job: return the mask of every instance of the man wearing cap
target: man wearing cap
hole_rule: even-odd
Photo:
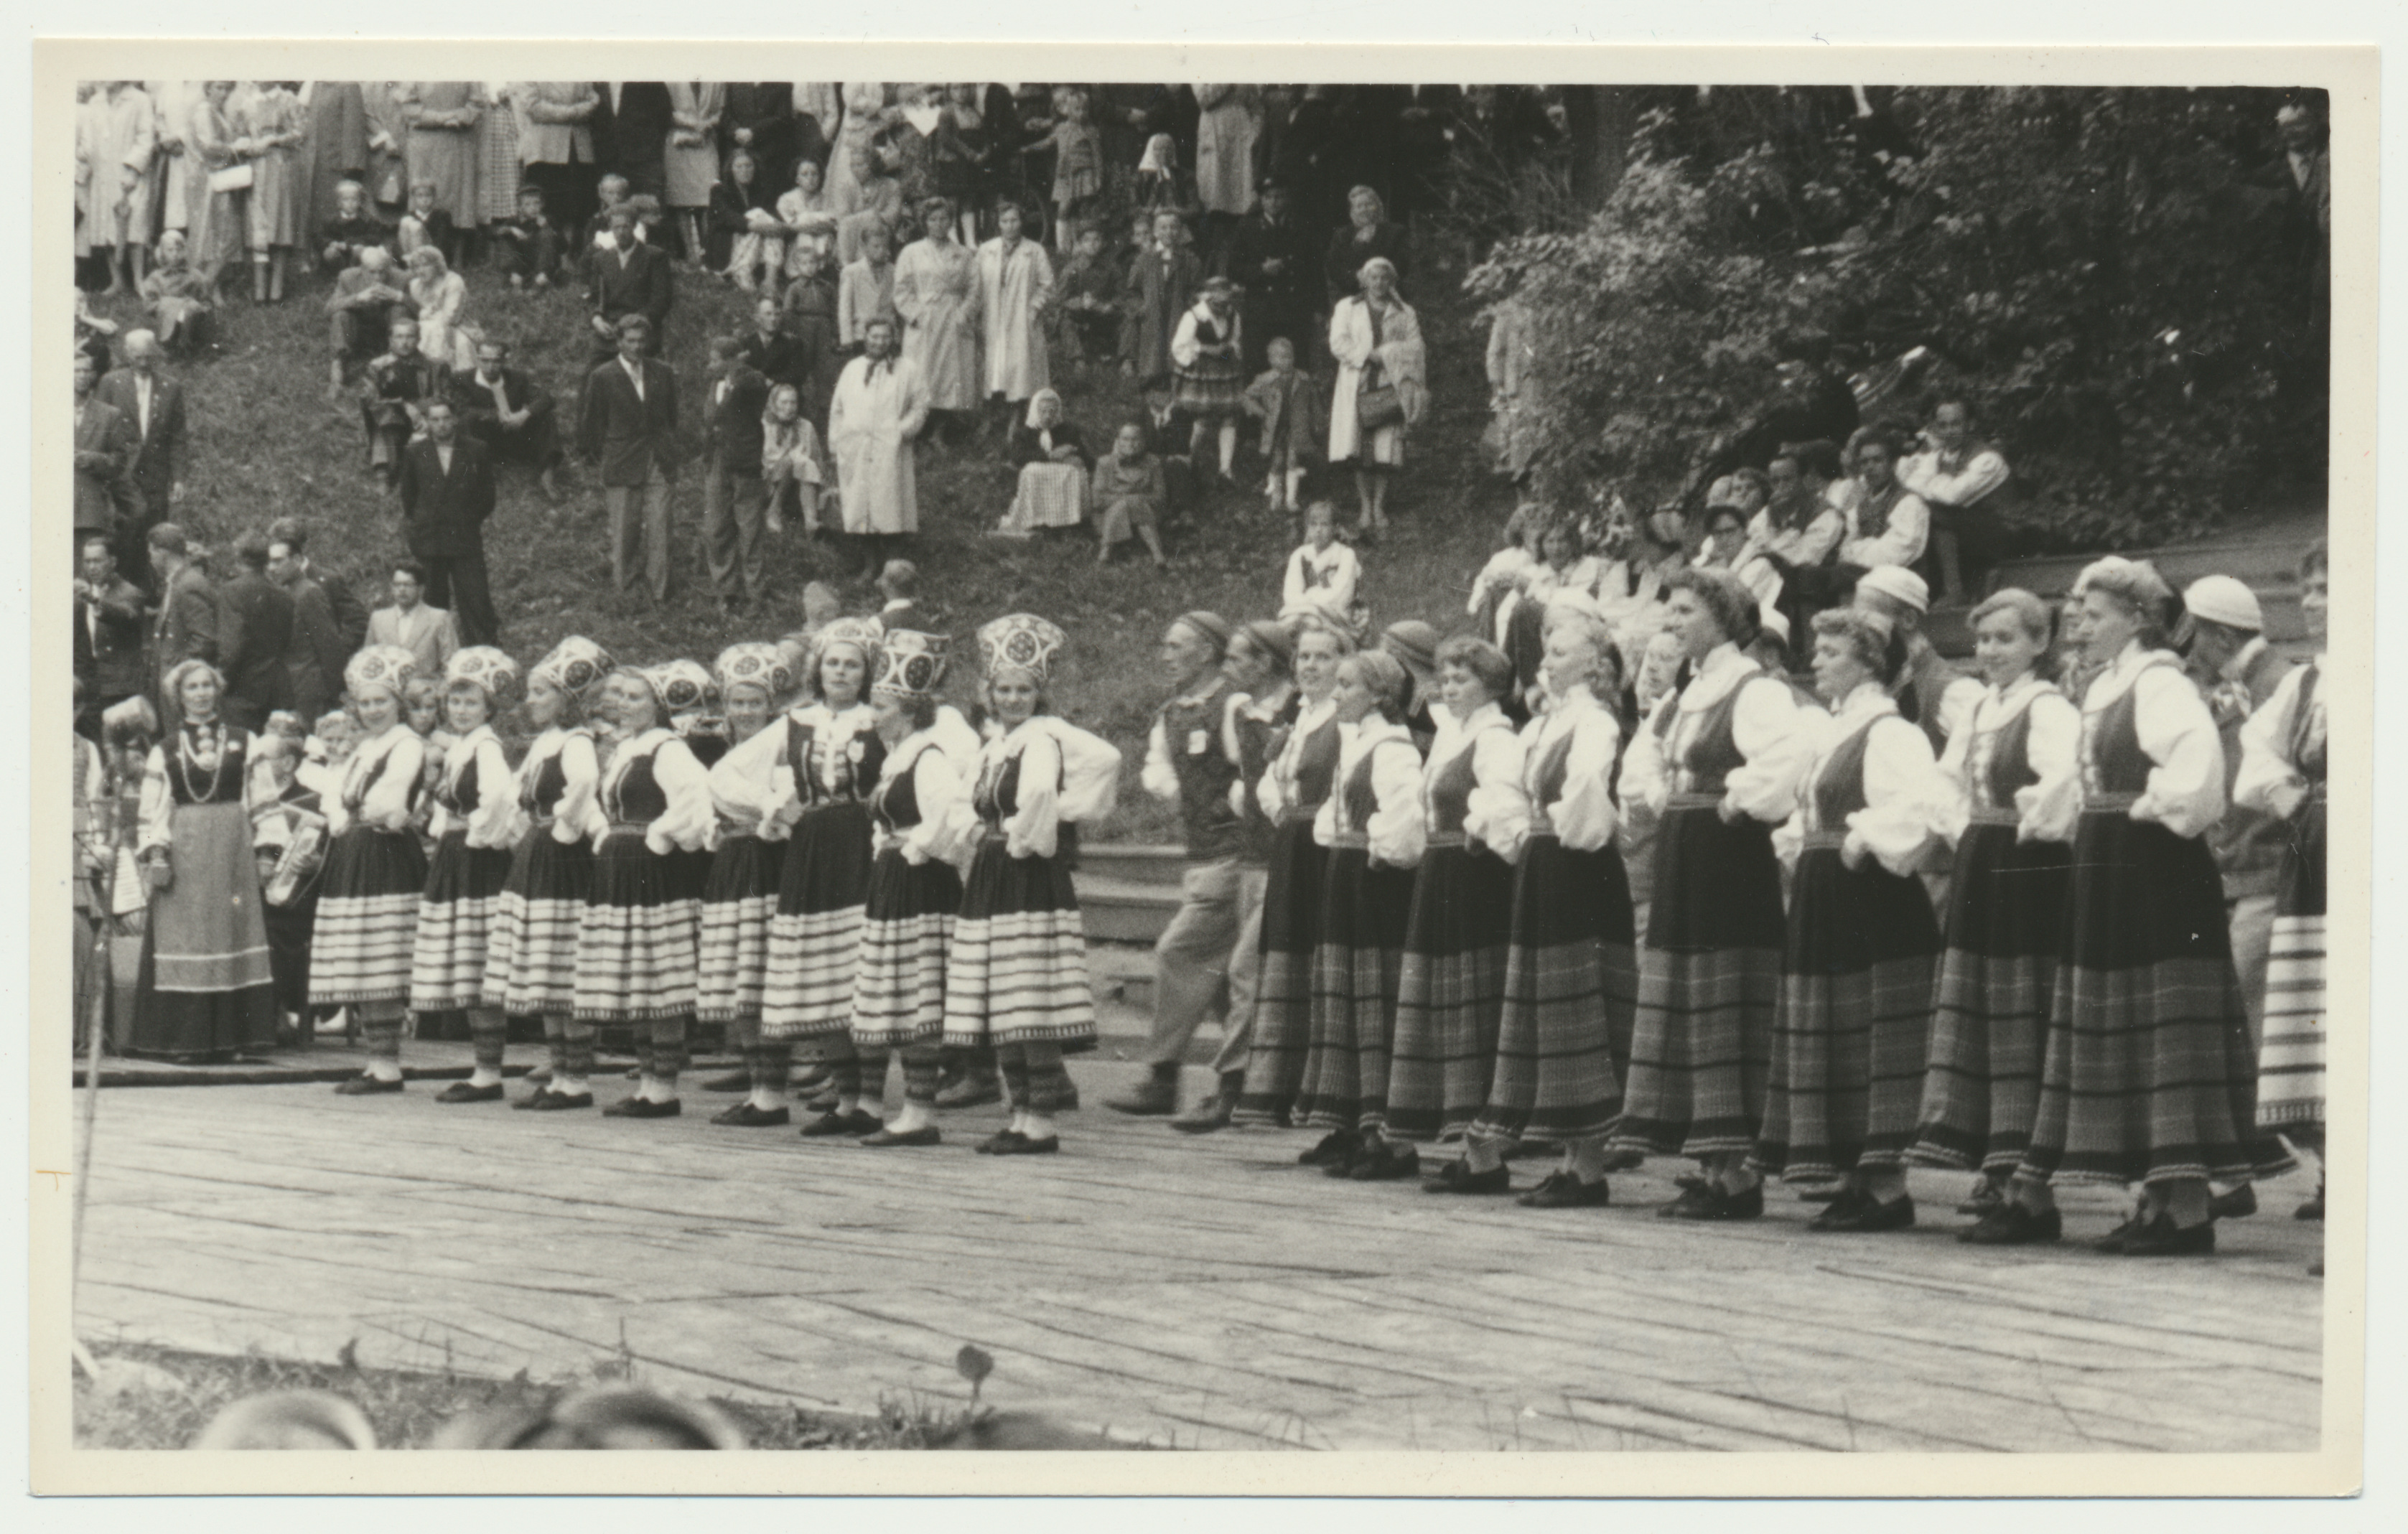
[[[1132,1095],[1107,1102],[1117,1112],[1162,1116],[1175,1111],[1180,1068],[1187,1044],[1205,1015],[1219,1007],[1229,985],[1232,956],[1242,928],[1245,904],[1240,863],[1241,818],[1230,796],[1240,771],[1234,723],[1240,698],[1220,668],[1234,629],[1216,613],[1197,609],[1174,620],[1163,636],[1157,654],[1174,692],[1153,724],[1141,781],[1149,794],[1178,804],[1190,866],[1182,878],[1182,904],[1156,943],[1153,1028],[1143,1055],[1150,1076]]]
[[[2275,652],[2264,637],[2260,601],[2246,584],[2228,575],[2210,575],[2192,584],[2183,595],[2191,628],[2188,667],[2208,703],[2223,742],[2227,810],[2205,838],[2222,875],[2233,957],[2247,1008],[2253,1056],[2261,1039],[2267,971],[2281,859],[2287,838],[2286,823],[2231,803],[2231,791],[2241,764],[2240,733],[2245,720],[2271,698],[2294,664]]]
[[[1248,373],[1260,373],[1267,366],[1267,348],[1273,338],[1290,339],[1300,360],[1309,356],[1315,333],[1314,251],[1298,221],[1292,216],[1290,189],[1278,178],[1265,175],[1258,183],[1258,205],[1240,220],[1223,255],[1222,271],[1243,291],[1240,328]]]
[[[1857,581],[1853,606],[1887,620],[1906,639],[1907,662],[1894,695],[1900,716],[1923,728],[1937,756],[1948,739],[1968,719],[1984,695],[1984,686],[1944,660],[1919,629],[1929,605],[1928,589],[1923,579],[1900,565],[1869,568]]]

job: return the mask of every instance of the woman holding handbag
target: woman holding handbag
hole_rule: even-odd
[[[1418,317],[1397,293],[1398,269],[1387,257],[1371,258],[1361,269],[1362,294],[1339,301],[1330,318],[1329,343],[1340,368],[1330,413],[1329,462],[1353,464],[1360,506],[1359,533],[1369,541],[1384,528],[1388,480],[1403,465],[1406,436],[1426,407],[1426,357]]]

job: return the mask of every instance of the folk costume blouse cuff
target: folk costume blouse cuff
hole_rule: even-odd
[[[2231,792],[2234,805],[2266,814],[2279,814],[2279,802],[2308,788],[2308,781],[2292,759],[2293,742],[2299,738],[2298,710],[2304,683],[2321,668],[2321,655],[2314,664],[2294,669],[2279,682],[2273,695],[2243,724],[2240,733],[2241,760]]]
[[[1058,796],[1062,774],[1062,759],[1058,744],[1047,731],[1024,724],[1020,732],[1025,739],[1016,793],[1018,808],[1004,824],[1007,853],[1014,858],[1052,858],[1058,844]]]

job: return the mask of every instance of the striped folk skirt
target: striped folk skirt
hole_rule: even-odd
[[[1399,1138],[1427,1142],[1463,1135],[1488,1101],[1504,994],[1504,973],[1512,911],[1513,868],[1489,851],[1440,843],[1427,851],[1416,877],[1398,996],[1385,1128]]]
[[[1330,853],[1325,868],[1308,1011],[1309,1041],[1290,1116],[1315,1128],[1353,1130],[1378,1125],[1385,1118],[1390,1082],[1390,1049],[1415,882],[1414,870],[1370,866],[1365,847],[1340,847]]]
[[[511,1015],[566,1015],[573,1012],[578,935],[593,876],[594,855],[586,839],[556,840],[552,821],[531,826],[514,849],[488,938],[486,995]]]
[[[1066,830],[1063,848],[1053,857],[1012,858],[1000,833],[992,833],[980,844],[967,878],[945,979],[943,1044],[956,1049],[1054,1042],[1068,1054],[1095,1046],[1096,1024],[1083,927],[1071,878],[1072,854]]]
[[[913,866],[898,847],[880,853],[872,867],[855,970],[851,1028],[856,1050],[866,1051],[940,1044],[943,1036],[948,960],[964,893],[961,879],[950,863],[935,860]]]
[[[1760,1172],[1792,1181],[1825,1181],[1859,1168],[1899,1168],[1915,1135],[1928,1053],[1935,964],[1942,943],[1929,896],[1920,879],[1892,874],[1869,856],[1861,868],[1846,868],[1835,833],[1811,839],[1798,864],[1791,888],[1785,947],[1764,1117],[1752,1164]]]
[[[1283,818],[1274,836],[1268,862],[1254,1028],[1244,1082],[1233,1115],[1238,1122],[1285,1126],[1290,1122],[1312,1039],[1312,974],[1329,853],[1313,839],[1313,811],[1297,809]]]
[[[762,1014],[771,927],[782,875],[785,846],[747,834],[727,836],[713,854],[701,895],[698,946],[700,972],[697,987],[697,1019],[706,1023],[757,1022]]]
[[[509,849],[469,849],[465,826],[446,831],[431,862],[417,918],[409,999],[412,1010],[423,1012],[453,1011],[502,1004],[499,994],[489,991],[489,936],[501,892],[514,861]]]
[[[785,853],[775,915],[770,925],[762,1018],[763,1038],[772,1040],[795,1040],[844,1035],[849,1027],[860,933],[872,861],[872,832],[869,810],[861,803],[838,802],[808,811],[795,827]]]
[[[1541,832],[1529,838],[1516,871],[1496,1063],[1486,1105],[1473,1125],[1474,1134],[1499,1140],[1582,1140],[1605,1135],[1620,1110],[1638,986],[1631,897],[1621,855],[1612,845],[1587,852],[1567,850],[1555,835]]]
[[[172,814],[171,886],[151,896],[143,938],[126,1053],[172,1059],[199,1058],[275,1046],[277,1017],[272,965],[248,813],[239,802],[177,806]]]
[[[1673,801],[1656,830],[1648,935],[1640,955],[1640,984],[1623,1113],[1611,1140],[1615,1149],[1696,1157],[1753,1150],[1761,1121],[1786,932],[1780,873],[1767,824],[1750,818],[1726,825],[1712,802]]]
[[[2277,1142],[2256,1136],[2256,1066],[2230,952],[2219,874],[2204,842],[2130,817],[2123,808],[2086,810],[2076,833],[2063,954],[2055,982],[2037,1111],[2021,1173],[2040,1180],[2121,1184],[2207,1178],[2240,1182],[2289,1169],[2294,1163]]]
[[[408,1002],[419,909],[427,876],[427,863],[414,831],[387,832],[356,822],[334,841],[322,874],[322,896],[311,944],[310,1002],[314,1006]]]
[[[2300,809],[2282,863],[2268,970],[2264,1032],[2258,1064],[2258,1124],[2263,1129],[2285,1130],[2322,1125],[2325,1121],[2326,950],[2326,803],[2319,784],[2315,796]]]
[[[2049,841],[2018,842],[2014,823],[1975,823],[1960,838],[1954,867],[1945,932],[1947,946],[1940,964],[1914,1161],[1933,1165],[2009,1172],[2024,1156],[2033,1121],[2070,875],[2070,847]]]
[[[695,860],[676,853],[658,855],[647,847],[643,825],[614,826],[595,853],[591,891],[580,916],[575,962],[574,1015],[580,1024],[623,1024],[692,1017],[696,1006],[700,872]]]

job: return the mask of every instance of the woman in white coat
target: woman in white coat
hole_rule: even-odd
[[[1019,206],[1006,199],[996,208],[998,237],[982,244],[976,251],[974,309],[984,351],[983,383],[987,399],[1000,407],[1003,434],[1008,437],[1013,413],[1051,382],[1044,325],[1050,314],[1054,276],[1051,263],[1039,242],[1023,237],[1024,216]]]
[[[1384,528],[1388,479],[1403,465],[1406,436],[1426,408],[1426,356],[1417,316],[1397,293],[1397,267],[1386,257],[1374,257],[1360,269],[1361,294],[1337,303],[1330,321],[1329,344],[1340,368],[1330,412],[1329,462],[1353,464],[1361,509],[1359,530],[1374,536]],[[1366,395],[1372,404],[1367,420]]]

